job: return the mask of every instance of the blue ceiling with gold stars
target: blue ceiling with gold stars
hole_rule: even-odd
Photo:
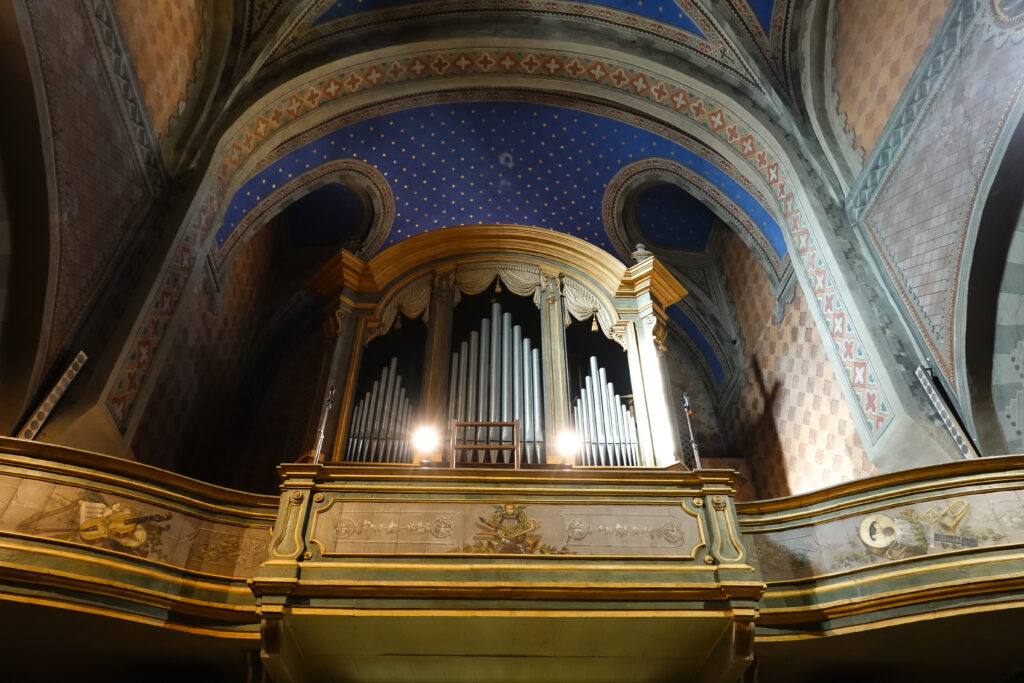
[[[643,235],[650,243],[658,246],[701,251],[705,250],[716,216],[698,199],[675,184],[664,183],[652,187],[644,191],[637,199],[635,210],[637,226]]]
[[[726,371],[710,342],[703,332],[680,305],[673,305],[667,309],[668,316],[680,326],[693,342],[711,370],[716,382],[722,382],[726,376]]]
[[[676,27],[703,37],[705,36],[690,17],[684,12],[674,0],[602,0],[590,4],[601,5],[644,16]],[[417,4],[417,1],[430,1],[428,0],[336,0],[316,19],[315,24],[320,24],[355,14],[403,5]]]
[[[306,194],[290,204],[285,210],[289,240],[295,246],[318,246],[339,244],[355,233],[362,221],[363,207],[357,195],[349,187],[336,183],[331,183]]]
[[[774,9],[775,0],[746,0],[754,14],[758,20],[766,34],[770,34],[771,19]]]
[[[675,142],[635,126],[595,114],[556,106],[530,103],[489,101],[428,105],[376,117],[338,129],[287,154],[246,181],[233,197],[215,239],[221,247],[237,225],[261,200],[294,177],[328,162],[346,158],[357,158],[376,167],[388,181],[395,198],[396,215],[385,247],[416,234],[448,226],[471,224],[517,224],[548,228],[583,238],[614,254],[603,224],[602,203],[608,183],[623,166],[646,157],[670,158],[701,174],[746,211],[782,259],[787,251],[779,225],[748,191],[717,166]],[[707,240],[704,232],[693,227],[707,220],[707,209],[694,205],[697,218],[683,218],[677,235],[670,219],[679,201],[670,197],[668,210],[649,205],[651,215],[657,214],[660,239],[676,247],[702,250]]]

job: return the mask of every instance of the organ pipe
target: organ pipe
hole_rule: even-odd
[[[451,385],[455,389],[449,396],[448,414],[458,421],[477,422],[505,422],[518,421],[520,428],[521,462],[538,463],[543,462],[542,430],[542,404],[540,374],[540,350],[533,347],[531,340],[523,337],[521,326],[513,324],[511,313],[502,313],[501,304],[493,303],[489,314],[479,321],[479,329],[471,332],[468,344],[463,340],[451,357]],[[512,427],[479,427],[459,428],[455,436],[456,444],[511,445],[514,437]],[[460,457],[470,462],[510,462],[513,457],[507,451],[482,449],[462,451]]]
[[[607,380],[607,371],[599,366],[596,356],[590,356],[590,373],[584,380],[584,384],[575,403],[573,411],[577,434],[581,443],[581,448],[578,458],[579,464],[594,466],[639,466],[639,457],[637,433],[634,419],[619,394],[615,393],[614,385]]]
[[[490,349],[489,404],[488,421],[497,422],[500,418],[500,400],[502,380],[506,376],[501,365],[502,329],[500,323],[502,317],[500,304],[492,303],[490,326],[492,335]],[[490,427],[487,435],[488,443],[499,442],[500,435],[498,427]],[[495,461],[499,451],[488,451],[489,462]]]
[[[401,376],[397,371],[397,358],[392,358],[389,364],[383,368],[379,379],[375,380],[371,388],[353,410],[352,425],[346,448],[345,461],[354,462],[410,462],[408,435],[411,424],[412,410]]]

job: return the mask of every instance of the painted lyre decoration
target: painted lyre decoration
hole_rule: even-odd
[[[460,422],[518,422],[520,436],[521,462],[529,464],[541,464],[544,460],[542,391],[540,349],[534,347],[530,338],[524,338],[521,325],[513,323],[511,314],[503,311],[500,303],[492,303],[489,317],[481,318],[478,329],[471,332],[468,339],[461,341],[451,360],[448,408],[448,426]],[[514,445],[513,426],[457,426],[453,443],[457,445],[478,444]],[[509,463],[515,459],[509,449],[481,450],[460,451],[467,462]]]
[[[640,464],[635,421],[631,412],[607,376],[605,368],[599,367],[597,357],[590,356],[590,373],[587,377],[574,406],[574,422],[581,446],[577,459],[578,464],[590,466],[636,466]]]
[[[334,440],[331,460],[348,462],[531,467],[557,466],[668,467],[677,463],[681,453],[658,331],[665,321],[665,309],[687,293],[653,256],[629,267],[592,244],[551,230],[508,225],[452,227],[406,239],[365,262],[343,251],[313,278],[314,289],[336,308],[339,301],[352,311],[342,321],[324,390],[333,383],[341,393],[334,426],[327,428]]]
[[[397,372],[398,358],[392,358],[388,366],[382,370],[380,376],[353,411],[352,424],[345,456],[345,461],[386,463],[411,461],[408,436],[412,412],[412,407],[401,377]]]

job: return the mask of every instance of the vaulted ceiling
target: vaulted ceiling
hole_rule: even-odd
[[[734,313],[707,275],[715,266],[713,226],[734,230],[755,253],[773,287],[779,290],[791,267],[781,226],[778,154],[767,149],[763,131],[791,145],[804,160],[815,158],[813,137],[805,136],[790,77],[795,5],[790,0],[715,3],[690,0],[587,3],[481,0],[406,2],[398,0],[275,2],[238,2],[229,21],[206,8],[208,44],[231,43],[218,68],[208,67],[201,90],[210,91],[214,106],[194,107],[193,125],[182,125],[167,153],[168,165],[203,172],[213,219],[206,227],[216,270],[223,272],[255,232],[295,200],[334,182],[359,195],[377,228],[364,233],[360,251],[366,256],[415,234],[452,225],[509,223],[545,227],[586,239],[628,262],[637,242],[643,242],[674,268],[694,294],[671,312],[713,385],[739,372]]]

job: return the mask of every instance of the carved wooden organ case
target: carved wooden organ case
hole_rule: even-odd
[[[365,261],[345,251],[338,254],[311,281],[311,288],[330,302],[328,311],[334,335],[329,371],[321,392],[335,388],[337,397],[324,418],[326,437],[324,460],[339,462],[535,467],[554,464],[605,467],[662,467],[675,464],[681,451],[664,359],[665,309],[687,293],[653,257],[628,267],[611,255],[586,242],[554,231],[520,226],[469,226],[450,228],[410,238]],[[416,429],[432,430],[438,437],[436,445],[413,447]]]

